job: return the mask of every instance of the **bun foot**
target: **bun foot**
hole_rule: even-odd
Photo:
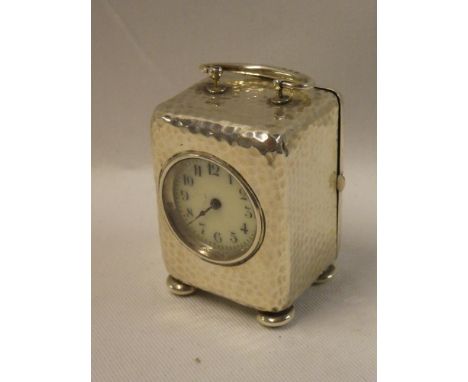
[[[278,327],[283,326],[289,323],[293,319],[295,310],[294,311],[294,306],[290,306],[290,307],[282,311],[278,312],[272,312],[258,311],[257,316],[257,321],[262,325],[268,327]]]
[[[170,292],[178,296],[187,296],[192,294],[196,292],[196,288],[194,288],[194,287],[184,283],[177,279],[176,279],[170,275],[169,275],[166,280],[166,284]]]
[[[335,274],[336,270],[336,268],[332,263],[318,278],[312,285],[319,285],[327,282],[333,278]]]

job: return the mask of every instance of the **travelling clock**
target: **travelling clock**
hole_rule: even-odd
[[[341,103],[335,91],[315,86],[309,77],[295,71],[267,66],[246,64],[207,64],[200,67],[209,77],[156,107],[151,126],[155,175],[158,191],[159,228],[162,253],[168,273],[167,286],[175,295],[189,295],[201,289],[256,309],[258,322],[266,326],[273,327],[287,324],[294,316],[293,302],[311,285],[323,282],[333,277],[339,241],[339,214],[340,192],[345,186],[340,162],[341,140]]]

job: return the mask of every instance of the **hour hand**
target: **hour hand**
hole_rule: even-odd
[[[206,215],[206,213],[212,209],[218,209],[221,207],[221,203],[218,198],[213,198],[210,203],[210,206],[207,208],[203,210],[193,219],[189,222],[186,224],[190,225],[191,224],[199,218],[205,215]]]

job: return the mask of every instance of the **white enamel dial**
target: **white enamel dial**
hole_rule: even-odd
[[[231,167],[218,159],[208,155],[204,156],[200,154],[185,154],[169,163],[164,172],[162,188],[162,200],[167,218],[174,232],[183,242],[206,260],[227,265],[242,262],[252,255],[260,243],[263,229],[263,219],[257,199],[250,188],[236,171]]]

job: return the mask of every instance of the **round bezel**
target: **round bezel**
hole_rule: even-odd
[[[263,241],[265,230],[265,220],[263,212],[258,199],[250,186],[240,174],[239,172],[226,162],[210,154],[201,152],[191,151],[187,151],[178,154],[170,158],[162,168],[159,178],[159,194],[160,204],[163,208],[163,215],[170,228],[181,244],[192,251],[202,259],[209,262],[222,265],[238,265],[250,259],[259,249]],[[256,221],[256,233],[251,245],[247,250],[238,256],[229,259],[223,258],[221,251],[199,240],[194,237],[190,237],[179,232],[176,222],[178,213],[174,198],[173,187],[174,177],[168,176],[174,166],[178,163],[188,159],[201,159],[215,164],[221,167],[238,181],[245,191],[250,202],[253,207]]]

